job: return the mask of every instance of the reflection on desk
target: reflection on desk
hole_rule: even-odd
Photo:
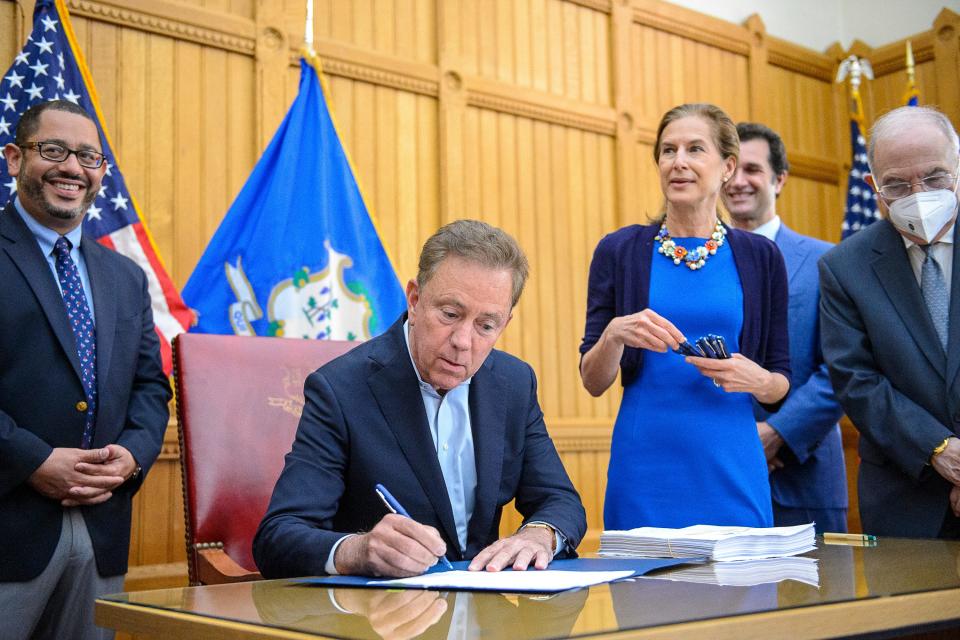
[[[444,639],[479,636],[508,640],[540,640],[569,637],[599,638],[619,632],[623,638],[704,638],[835,637],[874,633],[893,638],[897,630],[921,631],[951,625],[960,628],[960,543],[953,541],[880,539],[876,547],[822,545],[808,556],[818,561],[820,588],[793,580],[750,586],[726,586],[657,580],[624,581],[561,594],[544,600],[492,593],[453,593],[336,589],[280,580],[121,594],[97,601],[97,620],[102,625],[129,632],[165,637],[331,637],[353,640],[416,637]]]
[[[517,637],[537,637],[552,638],[568,636],[588,596],[588,590],[567,591],[550,597],[464,592],[330,588],[301,584],[286,584],[280,592],[267,583],[254,583],[252,595],[261,620],[268,625],[349,638],[400,640],[415,637],[428,639],[465,638],[475,637],[477,630],[499,628],[513,629]]]

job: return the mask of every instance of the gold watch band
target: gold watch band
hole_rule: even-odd
[[[933,451],[931,455],[931,460],[936,456],[942,453],[945,451],[949,443],[951,436],[944,439]]]

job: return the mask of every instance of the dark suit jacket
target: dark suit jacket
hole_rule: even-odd
[[[790,359],[793,379],[790,393],[779,410],[772,414],[756,406],[757,419],[769,421],[785,440],[789,452],[781,452],[785,467],[771,473],[771,489],[773,500],[781,506],[812,509],[846,509],[848,501],[842,441],[838,423],[842,411],[832,389],[820,347],[819,324],[819,289],[817,259],[833,246],[826,242],[798,234],[782,224],[775,240],[783,255],[788,275]]]
[[[468,525],[467,549],[461,556],[452,510],[430,432],[416,375],[403,336],[404,315],[384,334],[369,341],[312,373],[305,383],[305,406],[294,442],[253,545],[254,558],[265,578],[322,574],[333,544],[346,534],[370,530],[386,513],[374,490],[375,483],[383,483],[416,521],[436,527],[447,544],[449,560],[469,559],[497,539],[502,507],[513,499],[526,520],[548,521],[564,534],[571,550],[577,547],[586,529],[584,510],[547,433],[537,398],[535,374],[526,363],[494,349],[471,380],[469,399],[478,480],[474,513]]]
[[[945,354],[934,328],[900,235],[888,220],[883,220],[863,229],[834,248],[820,259],[822,348],[836,393],[848,416],[860,432],[859,507],[865,533],[907,537],[936,537],[948,511],[949,484],[927,464],[933,449],[947,437],[960,434],[960,322],[960,234],[955,233],[948,348]]]
[[[787,278],[782,256],[773,243],[765,238],[749,232],[728,228],[727,242],[733,253],[743,292],[743,320],[738,351],[767,369],[791,377],[787,328]],[[650,265],[654,250],[654,239],[659,229],[659,224],[645,226],[633,225],[622,228],[604,237],[596,248],[590,269],[585,332],[580,348],[581,355],[587,353],[599,339],[612,318],[633,314],[649,307]],[[621,360],[621,382],[625,386],[631,383],[639,374],[643,359],[643,349],[626,347]],[[775,410],[780,402],[766,407]]]
[[[85,416],[75,405],[85,399],[76,347],[63,300],[47,262],[33,236],[11,203],[0,217],[0,441],[0,546],[0,581],[20,581],[35,578],[45,568],[59,539],[63,512],[58,501],[45,498],[26,483],[55,447],[79,447]],[[145,472],[157,457],[168,419],[169,383],[161,368],[158,337],[154,329],[146,276],[132,261],[106,248],[84,235],[80,246],[88,270],[96,319],[98,400],[94,448],[117,442],[129,450]],[[137,478],[115,490],[112,498],[100,505],[82,508],[101,576],[126,573],[130,532],[131,498],[141,483]]]

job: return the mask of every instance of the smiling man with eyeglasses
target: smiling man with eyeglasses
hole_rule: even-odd
[[[960,142],[951,121],[939,111],[925,107],[901,107],[882,116],[873,126],[868,152],[871,174],[865,179],[877,190],[883,219],[848,238],[820,259],[822,347],[836,393],[848,416],[860,432],[859,504],[864,533],[888,536],[960,539],[960,318],[960,259],[955,228],[958,210],[957,187]]]
[[[96,124],[82,108],[64,100],[32,105],[19,119],[14,141],[2,148],[8,171],[16,180],[16,196],[0,214],[0,528],[0,611],[18,611],[17,615],[0,616],[0,638],[106,638],[114,634],[96,627],[93,620],[94,598],[122,590],[128,555],[132,498],[159,452],[168,419],[169,383],[162,369],[146,276],[136,264],[85,235],[81,225],[107,170]]]

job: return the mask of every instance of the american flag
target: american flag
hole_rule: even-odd
[[[108,164],[98,197],[91,206],[83,223],[83,234],[89,234],[99,242],[134,260],[145,272],[148,279],[155,325],[160,338],[165,371],[169,374],[172,368],[170,340],[190,327],[192,317],[161,262],[148,231],[141,221],[140,211],[126,185],[109,142],[92,79],[76,41],[63,0],[38,0],[34,8],[33,29],[25,44],[0,82],[0,147],[13,141],[17,123],[23,112],[33,104],[56,99],[70,101],[83,107],[97,123]],[[16,181],[8,174],[5,162],[0,162],[0,202],[3,206],[16,195]]]
[[[842,238],[846,238],[863,227],[879,220],[876,198],[876,194],[864,178],[869,172],[867,156],[863,110],[859,92],[853,93],[853,101],[850,119],[852,154],[851,167],[848,179],[847,195],[844,219],[842,226]]]

